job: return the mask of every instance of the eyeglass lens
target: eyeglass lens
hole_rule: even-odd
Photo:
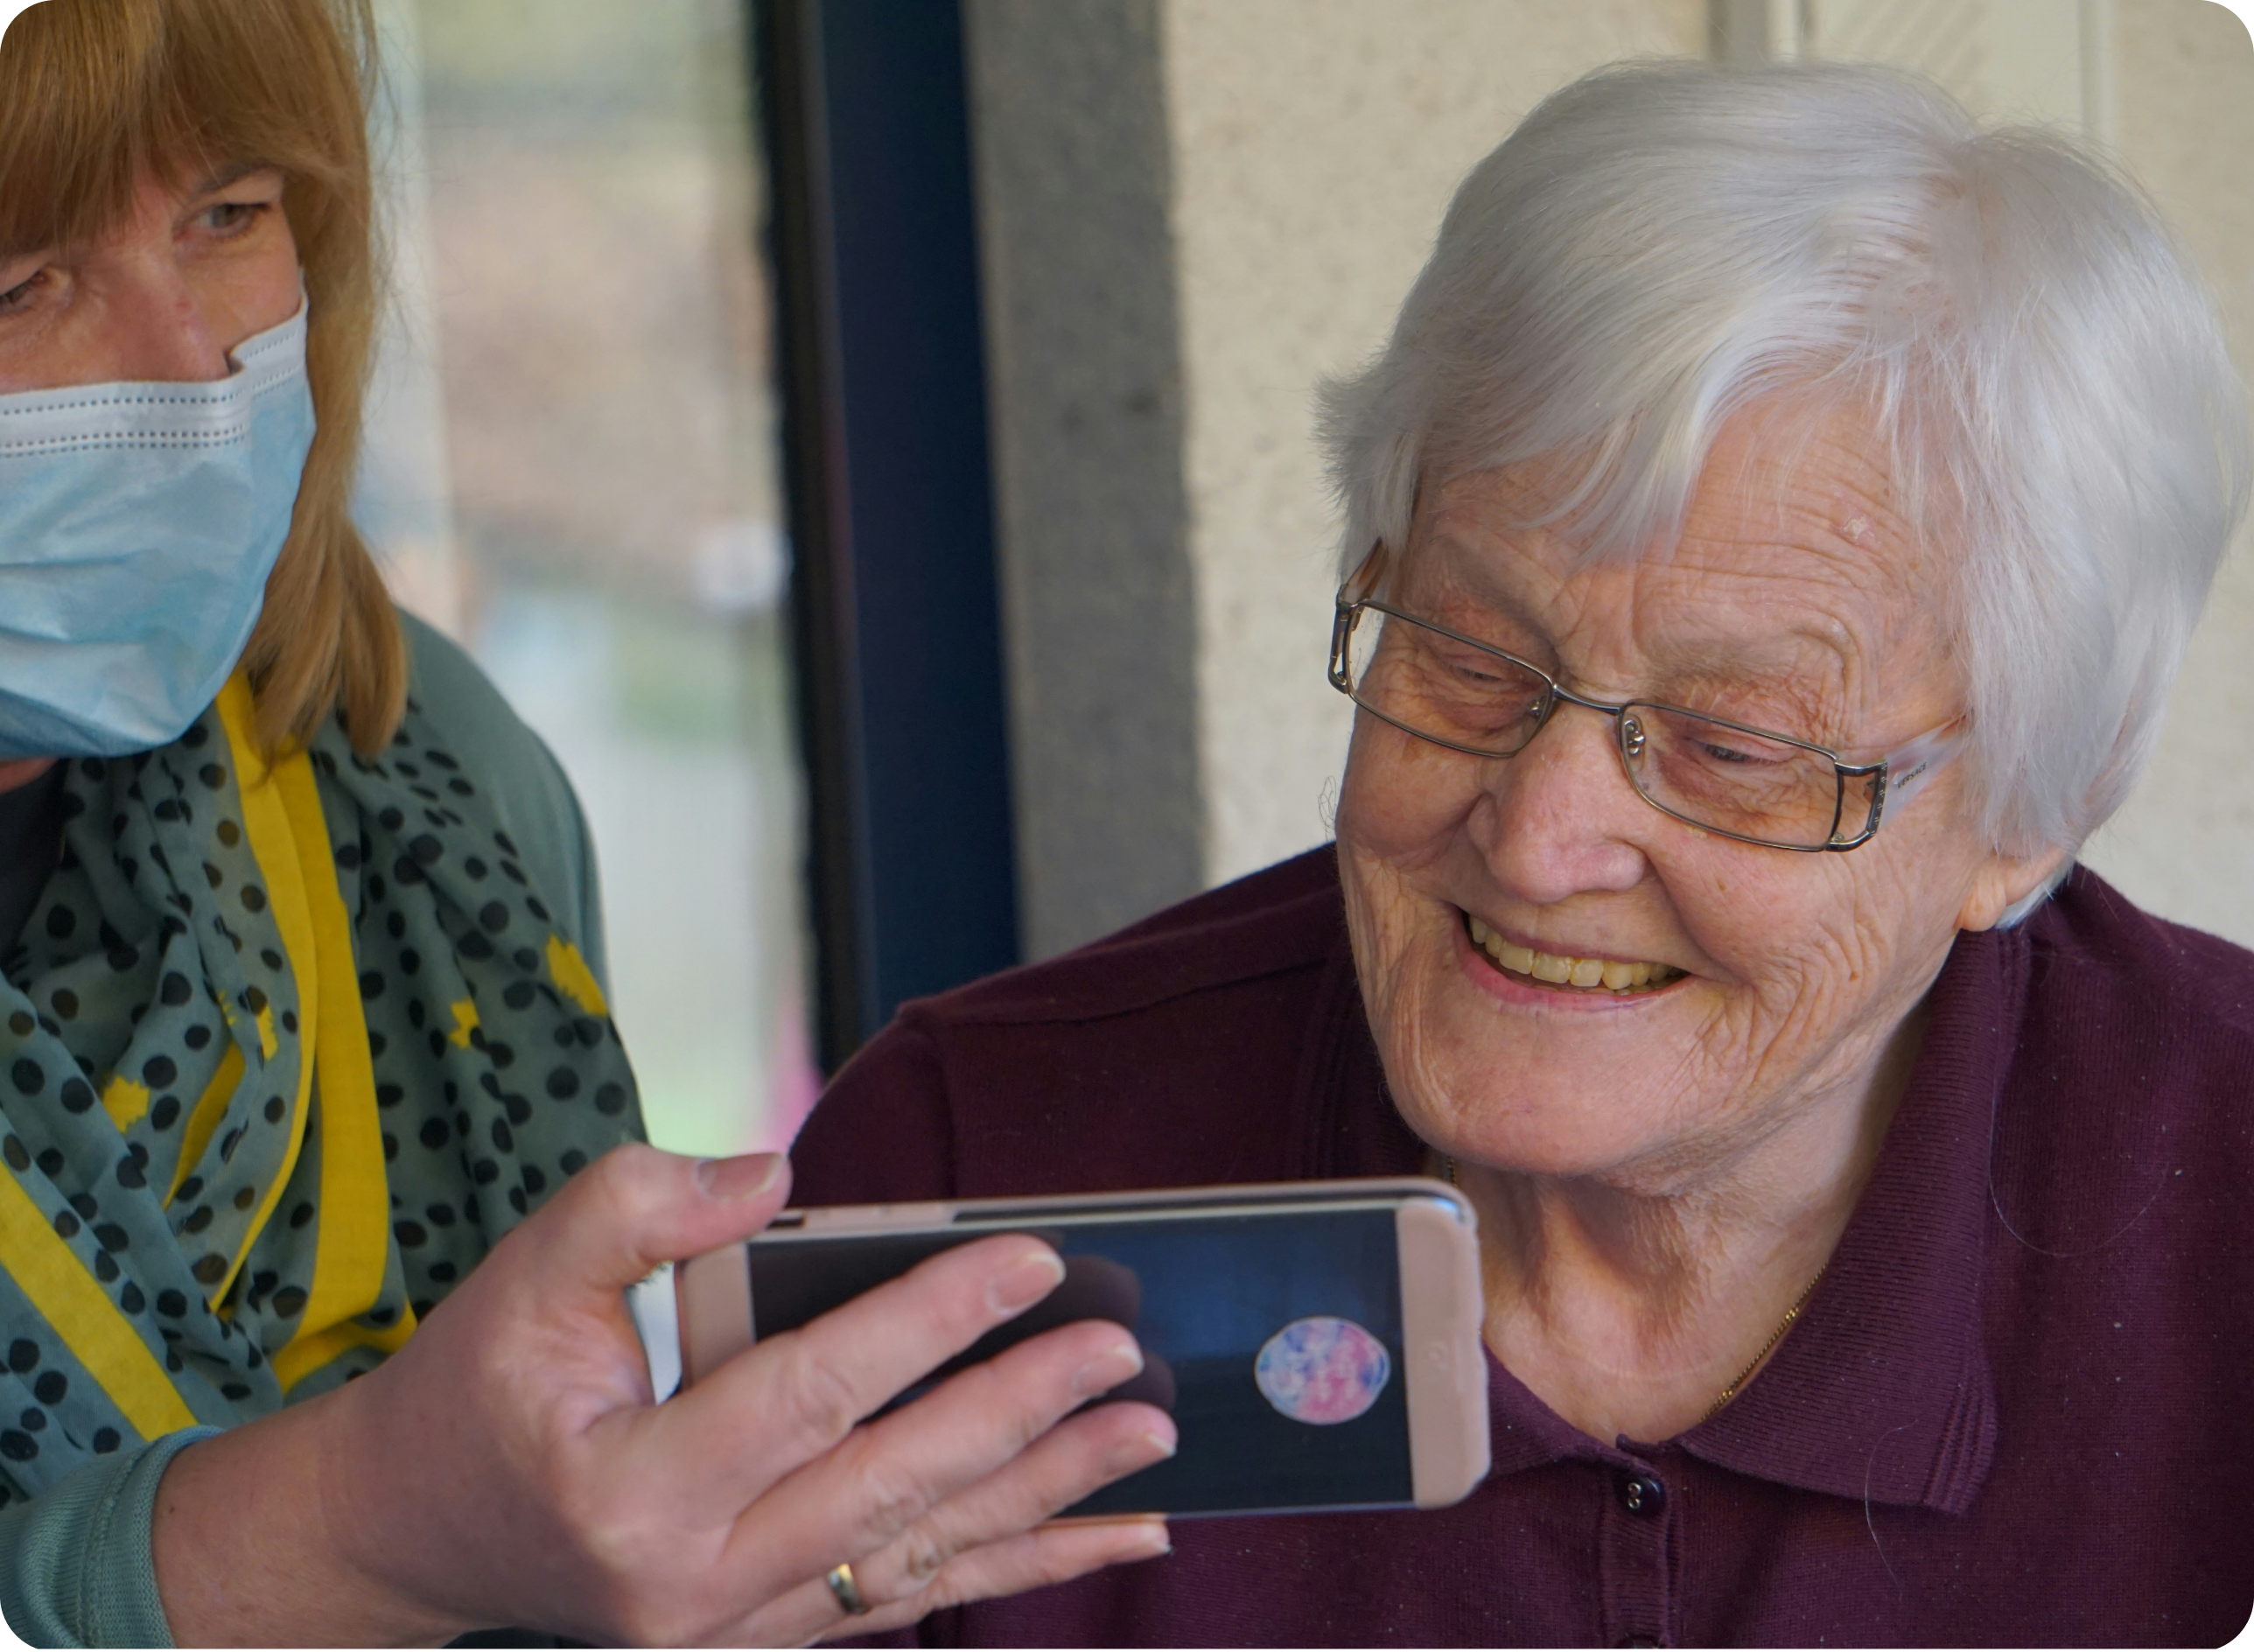
[[[1679,818],[1754,841],[1795,848],[1822,848],[1841,827],[1851,836],[1864,826],[1872,798],[1872,780],[1841,777],[1832,760],[1819,752],[1749,733],[1707,718],[1659,705],[1634,702],[1617,717],[1619,748],[1628,777],[1644,798]],[[1508,659],[1417,622],[1364,608],[1353,614],[1342,663],[1356,701],[1415,734],[1485,755],[1513,757],[1530,741],[1550,715],[1552,696],[1548,680]]]

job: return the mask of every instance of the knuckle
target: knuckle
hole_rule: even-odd
[[[920,1353],[934,1363],[972,1343],[990,1324],[975,1290],[961,1278],[950,1274],[934,1274],[920,1278],[904,1277],[898,1282],[900,1329],[913,1338]]]
[[[911,1527],[930,1509],[934,1501],[929,1488],[918,1474],[864,1452],[854,1477],[866,1528],[886,1537]]]
[[[1014,1531],[1024,1531],[1035,1528],[1083,1499],[1103,1483],[1102,1476],[1060,1456],[1049,1460],[1028,1464],[1026,1474],[1012,1477],[1005,1514]]]
[[[845,1438],[860,1420],[862,1406],[857,1387],[840,1365],[817,1344],[801,1335],[793,1335],[788,1353],[782,1383],[788,1425],[800,1445],[816,1455]]]
[[[919,1287],[945,1315],[949,1326],[983,1329],[992,1323],[997,1314],[988,1295],[994,1276],[1004,1258],[1023,1247],[1023,1239],[1004,1236],[993,1236],[944,1251],[920,1264],[906,1277],[915,1280]]]
[[[1062,1408],[1026,1390],[1015,1362],[1006,1368],[990,1362],[970,1367],[951,1380],[960,1386],[956,1394],[973,1414],[985,1418],[997,1429],[997,1443],[1013,1457],[1049,1430]]]
[[[929,1522],[919,1522],[904,1533],[901,1541],[902,1566],[906,1579],[918,1590],[931,1580],[952,1557],[952,1548],[945,1543]]]
[[[999,1581],[989,1586],[982,1586],[976,1568],[965,1563],[977,1557],[962,1557],[943,1565],[916,1595],[917,1606],[924,1613],[946,1610],[993,1595],[1022,1592]]]
[[[1045,1471],[1034,1478],[1028,1486],[1023,1504],[1024,1523],[1028,1528],[1054,1518],[1105,1484],[1106,1477],[1092,1464],[1061,1462],[1043,1466]]]
[[[657,1164],[668,1156],[645,1144],[629,1143],[612,1148],[580,1172],[593,1196],[606,1205],[623,1210],[640,1203]]]

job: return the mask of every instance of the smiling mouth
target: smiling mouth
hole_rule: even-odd
[[[1601,992],[1621,998],[1650,992],[1682,978],[1685,972],[1663,963],[1555,955],[1509,942],[1475,916],[1466,913],[1465,919],[1473,945],[1502,971],[1522,982],[1569,991]]]

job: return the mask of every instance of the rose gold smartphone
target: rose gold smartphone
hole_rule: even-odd
[[[894,1403],[905,1404],[956,1370],[1049,1327],[1090,1317],[1110,1318],[1132,1329],[1146,1353],[1146,1370],[1106,1398],[1144,1398],[1169,1409],[1180,1433],[1177,1456],[1108,1487],[1068,1511],[1074,1517],[1150,1512],[1178,1516],[1450,1505],[1468,1494],[1490,1462],[1476,1218],[1456,1188],[1423,1178],[1196,1188],[1136,1194],[788,1210],[756,1239],[694,1260],[675,1270],[684,1384],[758,1340],[799,1326],[945,1249],[998,1232],[1036,1233],[1065,1258],[1067,1278],[1047,1299],[935,1371]]]

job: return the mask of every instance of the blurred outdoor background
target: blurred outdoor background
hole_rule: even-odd
[[[1312,441],[1312,388],[1378,346],[1459,178],[1549,90],[1620,55],[1872,58],[1926,69],[1984,117],[2054,123],[2120,163],[2171,214],[2222,302],[2242,365],[2254,353],[2254,41],[2227,9],[2200,0],[762,0],[812,28],[849,18],[864,46],[898,19],[945,14],[966,124],[984,380],[934,398],[932,419],[982,422],[990,450],[989,578],[998,580],[1018,956],[1041,957],[1323,840],[1348,710],[1323,682],[1334,531]],[[382,0],[389,74],[383,148],[400,300],[380,380],[361,513],[406,602],[463,641],[558,754],[588,809],[606,884],[613,1004],[662,1144],[708,1152],[786,1139],[816,1087],[809,1031],[821,949],[859,944],[814,910],[808,852],[844,830],[813,808],[798,710],[812,663],[793,660],[792,501],[781,443],[790,343],[766,252],[775,180],[753,92],[751,0]],[[2227,568],[2150,780],[2088,857],[2144,905],[2254,945],[2254,566],[2242,553]],[[913,928],[908,906],[860,919]],[[864,482],[888,455],[858,452]]]
[[[779,515],[766,288],[757,238],[762,174],[752,138],[745,19],[731,0],[387,0],[382,18],[390,98],[380,138],[388,177],[398,314],[378,386],[360,515],[388,558],[401,598],[464,643],[562,761],[581,798],[599,852],[615,1011],[640,1081],[652,1137],[682,1150],[718,1153],[753,1144],[812,1093],[802,1025],[800,801],[781,616],[789,553]]]

